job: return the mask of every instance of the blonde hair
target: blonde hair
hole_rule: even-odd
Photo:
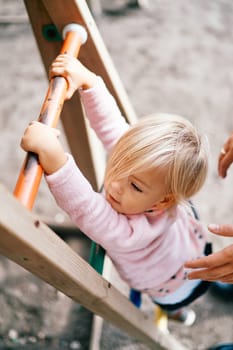
[[[123,178],[136,173],[153,169],[156,171],[163,171],[165,179],[166,194],[172,194],[176,203],[186,200],[198,192],[204,183],[207,175],[208,167],[208,142],[206,137],[200,135],[192,124],[186,119],[180,116],[168,114],[156,114],[141,119],[126,132],[118,141],[110,155],[107,166],[105,179],[106,183],[115,179]]]

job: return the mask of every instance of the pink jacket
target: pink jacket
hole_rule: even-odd
[[[131,287],[155,297],[165,296],[180,287],[186,278],[187,271],[183,268],[184,261],[202,256],[207,236],[207,232],[197,220],[183,207],[179,205],[171,209],[158,214],[123,215],[116,212],[105,199],[104,195],[94,191],[75,163],[71,155],[69,155],[67,163],[55,173],[46,177],[47,183],[59,206],[68,213],[74,223],[90,238],[104,247],[107,253],[111,258],[121,276]],[[108,91],[100,77],[97,84],[90,90],[79,91],[89,120],[92,126],[108,151],[129,127],[119,110],[113,98]]]

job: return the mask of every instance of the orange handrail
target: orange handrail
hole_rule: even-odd
[[[31,210],[34,204],[41,180],[44,171],[38,161],[38,156],[32,152],[28,152],[19,175],[14,191],[14,195],[19,199],[22,204]],[[43,123],[52,127],[56,127],[62,110],[65,99],[67,88],[67,82],[65,78],[57,76],[51,79],[49,85],[48,91],[41,109],[38,121]],[[71,30],[66,32],[64,41],[61,49],[60,54],[68,54],[77,57],[81,46],[84,40],[82,36],[78,30]]]

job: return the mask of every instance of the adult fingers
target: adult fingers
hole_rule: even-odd
[[[227,140],[223,146],[222,150],[221,150],[218,162],[218,169],[219,175],[223,177],[223,178],[226,177],[228,168],[229,168],[232,163],[233,159],[233,133],[232,133]]]
[[[222,251],[216,252],[207,256],[197,259],[188,261],[183,265],[187,268],[199,269],[202,268],[213,268],[217,266],[221,266],[226,264],[226,259],[225,254],[222,249]]]
[[[233,268],[231,264],[226,264],[224,265],[212,268],[207,268],[195,270],[188,273],[188,279],[200,279],[209,281],[213,281],[226,279],[233,274]]]
[[[222,153],[219,158],[218,167],[218,172],[220,176],[224,178],[226,177],[228,168],[230,167],[233,161],[233,152],[226,152],[226,154],[224,154]]]
[[[221,224],[223,225],[217,224],[209,224],[208,226],[208,230],[215,234],[222,236],[233,237],[233,225],[229,224]]]
[[[220,278],[220,281],[226,283],[233,283],[233,273],[230,274]]]

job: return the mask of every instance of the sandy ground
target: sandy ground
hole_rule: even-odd
[[[232,114],[233,104],[232,96],[233,80],[232,66],[233,48],[233,4],[231,0],[198,0],[194,1],[178,0],[151,0],[149,10],[130,10],[119,16],[100,15],[96,17],[97,24],[138,116],[149,114],[155,111],[177,113],[187,117],[208,135],[211,153],[208,179],[203,189],[194,199],[203,223],[213,222],[232,223],[233,196],[231,191],[233,180],[232,171],[224,181],[218,178],[216,169],[218,155],[223,143],[233,128]],[[75,321],[76,310],[81,308],[69,300],[6,259],[0,258],[0,349],[70,349],[87,349],[87,341],[85,333],[85,317],[81,317],[83,321],[82,334]],[[30,27],[26,19],[23,23],[11,24],[0,23],[0,77],[1,81],[0,122],[1,131],[0,180],[11,192],[14,187],[25,154],[19,147],[20,138],[28,122],[37,118],[47,87],[47,81]],[[210,292],[193,304],[197,316],[197,322],[192,328],[185,328],[179,325],[171,324],[171,330],[189,350],[204,350],[209,346],[217,342],[233,341],[232,300],[224,300]],[[43,182],[34,210],[38,214],[55,222],[67,219],[55,204]],[[109,326],[102,343],[102,349],[145,349],[135,344],[130,347],[128,340]],[[14,0],[0,0],[0,13],[2,19],[8,15],[26,18],[23,2]],[[213,238],[215,251],[226,244],[227,240]],[[48,346],[45,339],[53,345]]]

